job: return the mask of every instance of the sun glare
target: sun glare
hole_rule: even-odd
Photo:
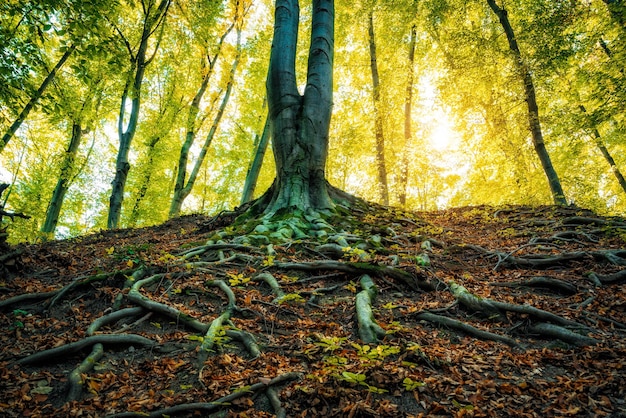
[[[435,75],[428,74],[421,77],[417,87],[419,100],[418,101],[416,121],[424,134],[424,141],[431,147],[438,151],[453,150],[457,148],[459,135],[455,130],[453,121],[449,112],[441,104],[438,99],[438,92],[434,80]]]

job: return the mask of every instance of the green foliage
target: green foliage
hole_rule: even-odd
[[[499,22],[486,3],[455,0],[379,2],[373,10],[381,88],[391,204],[398,204],[404,155],[408,161],[407,210],[431,210],[447,206],[551,203],[550,193],[529,137],[523,89]],[[69,172],[70,180],[55,238],[69,237],[104,228],[117,141],[117,117],[129,67],[125,40],[134,46],[141,30],[141,7],[133,2],[35,1],[0,4],[0,128],[5,131],[70,44],[78,46],[14,138],[3,151],[0,180],[14,184],[6,208],[33,216],[9,225],[10,242],[38,240],[52,192],[63,168],[72,122],[79,121],[87,132]],[[601,140],[622,172],[626,171],[624,136],[626,105],[624,31],[604,3],[526,0],[504,4],[536,86],[545,142],[570,201],[603,214],[623,214],[626,210],[626,195],[599,149],[596,140]],[[219,39],[232,20],[234,2],[189,2],[171,8],[153,61],[147,68],[141,93],[142,111],[132,152],[121,226],[145,226],[166,220],[189,108],[210,59],[218,63],[209,83],[196,128],[199,143],[205,139],[235,51],[233,37],[227,37],[220,57],[214,56]],[[215,213],[238,205],[246,171],[267,114],[265,90],[272,21],[268,2],[254,2],[244,22],[246,37],[232,98],[183,212]],[[326,174],[332,184],[370,200],[378,200],[367,32],[362,24],[372,4],[355,4],[337,2],[333,114]],[[407,90],[409,33],[414,25],[417,33],[409,143],[404,141],[404,108]],[[255,194],[265,192],[274,178],[274,161],[269,147]],[[357,248],[348,248],[344,257],[353,261],[367,261],[371,255]],[[305,72],[307,48],[296,58],[300,78]],[[432,236],[444,233],[433,227],[422,227],[419,233]],[[307,7],[302,9],[303,23],[310,19]],[[306,44],[305,24],[299,41]],[[198,143],[189,152],[197,157]]]

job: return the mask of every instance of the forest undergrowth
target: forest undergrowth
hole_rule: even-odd
[[[316,236],[273,237],[261,229],[243,234],[233,223],[237,213],[227,211],[215,217],[185,216],[151,228],[107,231],[79,238],[3,249],[0,286],[0,410],[5,417],[40,416],[96,417],[167,416],[409,417],[413,416],[626,417],[626,219],[602,217],[575,207],[468,207],[435,212],[415,213],[366,204],[332,222],[334,230]]]

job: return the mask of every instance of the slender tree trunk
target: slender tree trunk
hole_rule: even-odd
[[[171,0],[161,0],[153,15],[150,7],[146,8],[143,28],[139,47],[135,55],[132,50],[129,43],[125,40],[131,59],[132,79],[132,85],[130,89],[126,88],[122,97],[118,122],[119,142],[118,154],[116,161],[115,177],[112,184],[107,225],[109,229],[118,228],[124,196],[124,191],[130,166],[128,157],[132,141],[136,132],[139,115],[141,90],[145,70],[154,57],[158,49],[158,41],[151,58],[146,57],[150,39],[156,29],[163,25]],[[131,107],[128,124],[124,131],[124,125],[126,102],[131,96]]]
[[[47,235],[52,235],[56,228],[63,203],[66,193],[69,188],[72,175],[74,168],[76,157],[82,138],[82,130],[80,120],[76,120],[72,126],[72,133],[69,145],[64,158],[60,175],[52,195],[46,214],[46,218],[40,231]]]
[[[242,194],[241,204],[244,204],[252,200],[259,176],[270,137],[270,125],[269,116],[267,116],[264,126],[262,134],[256,143],[254,156],[247,173]]]
[[[519,48],[512,28],[508,19],[508,12],[504,9],[499,7],[494,0],[487,0],[487,2],[495,14],[497,15],[507,37],[510,48],[515,58],[516,65],[524,83],[525,97],[527,103],[529,124],[532,136],[533,144],[541,163],[550,187],[554,203],[558,205],[567,205],[567,201],[564,194],[560,181],[551,161],[550,157],[545,146],[539,118],[539,112],[535,94],[535,90],[531,74],[522,56]]]
[[[274,30],[267,81],[267,90],[272,142],[277,173],[273,186],[265,197],[269,199],[264,209],[265,216],[270,217],[278,213],[316,213],[335,207],[330,198],[325,175],[325,164],[327,159],[329,130],[332,109],[334,34],[334,0],[312,0],[311,40],[309,50],[306,87],[303,96],[299,93],[296,80],[295,62],[299,17],[299,5],[297,0],[276,0]]]
[[[368,29],[369,43],[370,59],[373,87],[374,114],[375,119],[376,156],[378,172],[378,185],[382,203],[385,205],[389,205],[389,198],[387,178],[387,172],[384,153],[385,149],[385,142],[383,126],[383,117],[381,112],[380,89],[380,82],[377,63],[377,59],[375,37],[373,19],[373,9],[369,15],[369,22]]]
[[[191,103],[187,119],[185,140],[181,148],[175,179],[174,192],[174,196],[171,203],[168,217],[172,218],[179,215],[180,209],[182,205],[182,201],[178,201],[184,187],[187,174],[187,167],[190,149],[195,141],[197,134],[202,122],[197,121],[201,103],[208,86],[210,80],[214,72],[214,68],[221,53],[225,38],[233,29],[238,17],[238,11],[235,16],[235,20],[226,30],[222,35],[217,46],[217,51],[212,58],[207,50],[205,55],[207,68],[204,68],[202,81]]]
[[[54,80],[58,71],[64,64],[70,56],[76,50],[76,45],[71,45],[64,53],[58,62],[48,74],[38,89],[34,94],[4,135],[3,136],[0,142],[0,154],[8,143],[37,103],[50,83]]]
[[[170,208],[169,216],[174,217],[179,215],[184,201],[191,192],[196,180],[199,171],[203,163],[209,148],[216,133],[229,100],[232,90],[234,82],[236,70],[238,66],[241,54],[241,25],[238,25],[237,32],[237,55],[229,73],[229,77],[227,86],[219,108],[214,118],[213,123],[206,138],[202,148],[196,160],[186,184],[181,188],[176,187],[175,189]],[[182,157],[180,163],[182,163]]]
[[[596,126],[591,126],[594,141],[596,145],[605,159],[608,163],[618,182],[626,194],[626,181],[612,156],[604,144],[601,135],[599,131]],[[587,111],[584,105],[579,105],[579,109],[589,120]]]
[[[156,146],[161,139],[161,136],[155,136],[149,141],[148,148],[146,168],[141,182],[137,194],[129,220],[129,227],[135,227],[139,218],[139,210],[142,202],[147,193],[153,171],[154,158]]]
[[[399,184],[399,203],[402,207],[406,207],[406,203],[408,180],[409,156],[411,148],[412,138],[412,118],[411,113],[412,105],[414,73],[414,62],[416,39],[416,28],[414,24],[411,29],[411,33],[409,45],[409,53],[408,57],[409,63],[407,78],[407,84],[405,97],[404,132],[404,138],[405,140]]]

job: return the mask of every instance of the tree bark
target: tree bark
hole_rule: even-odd
[[[72,133],[70,141],[62,166],[59,178],[52,195],[46,214],[46,218],[40,232],[52,235],[56,228],[63,203],[66,193],[69,188],[76,157],[82,138],[83,133],[80,120],[75,120],[72,126]]]
[[[139,116],[141,89],[146,67],[152,61],[159,47],[158,42],[151,57],[147,57],[148,45],[151,37],[158,28],[163,25],[171,0],[161,0],[155,12],[151,15],[151,7],[146,8],[141,40],[136,55],[125,38],[131,61],[132,84],[128,79],[121,101],[118,123],[119,147],[116,162],[115,177],[112,184],[107,225],[109,229],[118,228],[120,220],[126,182],[130,166],[128,158],[130,147],[136,131]],[[128,125],[124,130],[124,123],[126,108],[126,101],[132,96]]]
[[[554,203],[558,205],[567,205],[567,201],[557,174],[553,166],[545,145],[540,123],[538,107],[535,94],[535,89],[530,71],[522,56],[512,28],[508,19],[508,13],[504,8],[500,8],[494,0],[486,0],[490,7],[499,19],[507,38],[510,49],[514,56],[516,65],[523,81],[525,92],[525,97],[528,109],[528,117],[534,148],[539,158],[550,187]]]
[[[405,97],[404,126],[404,140],[405,140],[399,184],[399,205],[406,208],[406,203],[408,180],[409,156],[411,147],[412,135],[412,119],[411,115],[413,91],[414,73],[414,63],[416,39],[416,26],[412,25],[409,46],[409,52],[408,56],[409,64],[407,78],[407,84]]]
[[[241,204],[244,204],[252,200],[264,159],[270,137],[270,126],[269,117],[266,117],[266,120],[261,137],[258,140],[255,149],[255,153],[251,164],[247,173],[242,194]]]
[[[269,192],[268,203],[264,210],[265,216],[270,217],[279,212],[293,213],[295,209],[304,212],[315,212],[335,208],[329,196],[325,174],[325,167],[328,151],[328,140],[332,105],[334,36],[334,0],[313,0],[311,38],[308,61],[307,82],[303,96],[298,92],[295,69],[295,59],[299,19],[299,5],[297,0],[276,0],[274,31],[267,82],[267,91],[272,141],[277,174],[274,184]]]
[[[373,19],[373,9],[369,15],[368,34],[370,57],[370,62],[373,85],[373,94],[375,122],[376,156],[378,172],[378,185],[382,203],[385,205],[389,205],[389,199],[387,177],[387,172],[384,153],[385,149],[385,143],[380,98],[380,82],[377,63],[377,59],[375,37]]]
[[[76,50],[76,45],[72,45],[66,49],[63,55],[46,77],[38,89],[34,94],[4,135],[3,136],[0,142],[0,154],[8,143],[37,103],[50,83],[54,80],[58,71],[64,64],[70,56]]]

